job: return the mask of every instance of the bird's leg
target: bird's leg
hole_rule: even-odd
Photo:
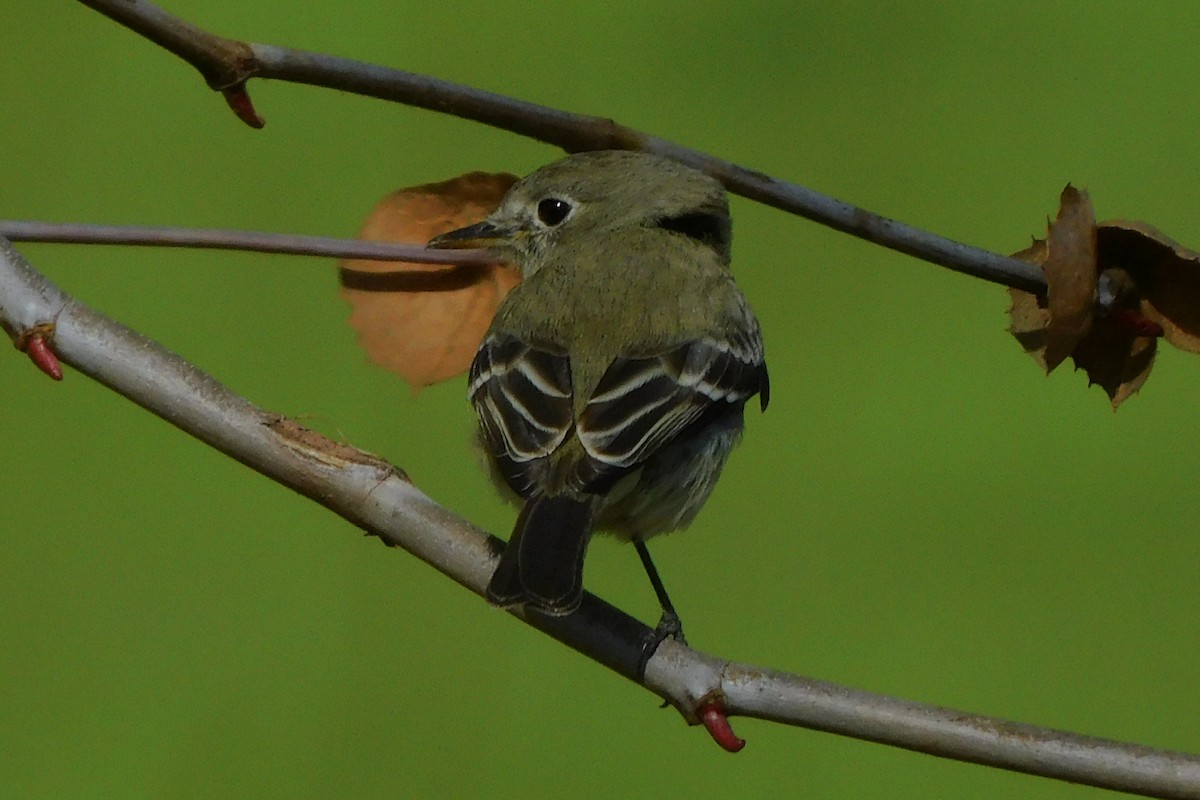
[[[645,544],[641,539],[634,539],[634,544],[662,610],[662,614],[654,634],[653,641],[648,643],[651,647],[650,652],[657,648],[658,644],[666,638],[673,638],[686,645],[686,640],[683,633],[681,621],[673,605]]]

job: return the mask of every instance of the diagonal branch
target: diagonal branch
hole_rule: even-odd
[[[567,112],[438,79],[349,59],[277,46],[242,42],[217,36],[169,14],[146,0],[79,0],[85,4],[174,53],[200,71],[210,86],[222,92],[238,114],[256,127],[262,125],[245,92],[245,83],[252,77],[276,79],[319,86],[384,99],[479,122],[560,147],[569,152],[604,149],[637,149],[673,157],[721,180],[731,192],[953,270],[1037,294],[1045,294],[1045,282],[1040,270],[1031,264],[942,237],[848,204],[794,183],[783,181],[719,158],[625,127],[610,119]]]
[[[60,293],[0,240],[0,325],[20,342],[32,331],[49,339],[66,362],[234,458],[326,506],[390,544],[404,547],[478,594],[490,573],[495,540],[438,506],[413,487],[397,469],[366,454],[333,443],[250,404],[166,351]],[[927,706],[716,659],[671,642],[661,646],[639,674],[640,652],[649,628],[591,596],[580,613],[556,620],[525,620],[669,700],[693,723],[702,707],[719,701],[728,712],[820,729],[935,754],[1114,789],[1164,797],[1200,797],[1200,757],[1147,749]],[[717,176],[734,192],[957,271],[1041,293],[1046,287],[1036,267],[912,228],[811,191],[595,117],[571,114],[417,75],[323,55],[226,39],[203,31],[141,0],[80,0],[189,61],[249,122],[261,124],[244,91],[249,77],[265,77],[318,85],[402,102],[487,123],[575,151],[610,147],[642,149],[673,156]]]
[[[7,241],[0,238],[0,326],[17,342],[33,330],[49,339],[58,355],[73,367],[222,452],[324,506],[388,544],[409,551],[480,596],[492,571],[499,541],[442,508],[414,487],[400,470],[369,454],[328,440],[280,416],[259,409],[169,351],[67,296],[31,267]],[[716,658],[669,641],[658,647],[641,672],[643,650],[652,629],[590,594],[579,611],[566,617],[516,616],[669,701],[692,723],[714,704],[728,713],[832,732],[927,753],[1148,796],[1176,798],[1200,796],[1200,757],[1108,741],[920,704]]]

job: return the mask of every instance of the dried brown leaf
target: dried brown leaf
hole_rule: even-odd
[[[1089,383],[1103,387],[1115,408],[1139,389],[1146,380],[1156,355],[1156,337],[1164,333],[1142,293],[1149,277],[1162,275],[1173,287],[1179,283],[1178,246],[1161,236],[1153,245],[1132,238],[1132,222],[1108,229],[1097,227],[1087,195],[1068,185],[1061,195],[1058,217],[1049,227],[1047,240],[1039,240],[1013,256],[1042,266],[1047,279],[1048,298],[1011,289],[1010,332],[1048,373],[1068,356],[1088,375]],[[1101,274],[1117,297],[1117,304],[1104,316],[1095,315],[1097,288]],[[1196,280],[1197,295],[1200,299],[1200,274],[1187,273]],[[1166,253],[1175,253],[1170,267],[1158,266],[1169,260]],[[1176,318],[1183,319],[1182,310],[1176,310]],[[1199,324],[1186,330],[1200,332]],[[1200,323],[1200,314],[1191,320]]]
[[[1060,208],[1054,223],[1049,226],[1043,268],[1047,280],[1049,318],[1046,329],[1045,365],[1048,372],[1068,357],[1090,329],[1095,305],[1097,276],[1095,218],[1088,195],[1068,184],[1060,195]]]
[[[1114,410],[1125,400],[1140,389],[1148,378],[1156,353],[1156,338],[1139,335],[1135,330],[1109,315],[1096,321],[1088,335],[1081,341],[1072,356],[1076,367],[1085,371],[1091,384],[1099,385],[1108,395]]]
[[[1200,352],[1200,253],[1186,249],[1148,224],[1133,221],[1118,220],[1102,223],[1097,231],[1101,267],[1119,267],[1129,273],[1139,295],[1138,312],[1161,327],[1163,338],[1176,347],[1192,353]]]
[[[358,342],[372,361],[402,376],[415,391],[466,371],[504,295],[520,281],[518,270],[508,265],[460,266],[353,260],[341,263],[342,293],[351,305],[350,325],[356,329]],[[383,199],[369,215],[359,234],[360,239],[423,244],[438,234],[478,222],[494,209],[517,176],[474,172],[447,181],[402,189]]]
[[[1040,364],[1044,371],[1049,372],[1045,356],[1046,346],[1046,330],[1050,317],[1045,298],[1021,290],[1010,288],[1011,306],[1009,310],[1010,320],[1010,331],[1024,349],[1029,354]],[[1035,239],[1029,247],[1012,255],[1016,258],[1040,265],[1046,261],[1046,240]]]
[[[1087,194],[1068,185],[1060,195],[1060,207],[1054,222],[1049,225],[1046,240],[1034,240],[1033,245],[1013,255],[1041,266],[1046,277],[1048,288],[1047,297],[1043,298],[1017,290],[1009,290],[1012,301],[1010,331],[1048,374],[1068,357],[1091,328],[1095,302],[1097,273],[1094,214]]]

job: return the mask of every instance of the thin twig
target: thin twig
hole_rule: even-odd
[[[57,322],[54,344],[65,360],[245,463],[319,500],[389,542],[407,548],[478,593],[491,567],[489,539],[435,505],[380,462],[297,429],[280,418],[265,414],[129,331],[72,302],[4,250],[16,280],[0,279],[0,323],[17,338],[40,323]],[[1039,293],[1046,291],[1040,272],[1029,264],[935,236],[808,190],[598,118],[566,113],[425,77],[318,54],[226,39],[200,30],[141,0],[81,0],[189,61],[249,122],[262,124],[244,91],[249,77],[265,77],[319,85],[402,102],[507,129],[572,151],[608,148],[641,149],[672,156],[717,176],[734,192],[880,244],[974,276]],[[644,684],[674,704],[692,721],[699,706],[720,697],[728,711],[850,735],[912,749],[1105,787],[1163,797],[1200,796],[1200,758],[1041,729],[897,700],[803,678],[720,661],[668,642],[648,662]],[[527,620],[630,678],[630,648],[638,646],[648,628],[591,597],[580,613],[558,620]],[[372,491],[337,492],[342,481],[371,481]]]
[[[6,241],[0,238],[0,325],[16,341],[33,329],[49,339],[61,360],[222,452],[323,505],[387,543],[404,548],[480,596],[491,573],[498,541],[433,502],[386,462],[303,429],[291,421],[259,409],[169,351],[67,296],[39,273]],[[517,615],[529,623],[666,699],[693,723],[701,706],[719,701],[728,713],[823,730],[937,755],[1155,797],[1180,798],[1200,796],[1200,757],[1087,737],[892,698],[813,679],[722,660],[669,641],[660,646],[639,676],[640,655],[651,628],[589,594],[579,612],[560,618]]]
[[[0,220],[0,235],[14,241],[201,248],[237,250],[281,254],[421,263],[464,265],[486,264],[494,260],[481,250],[429,250],[419,245],[367,241],[325,237],[219,229],[66,223],[20,220]]]
[[[855,236],[965,274],[1042,295],[1047,289],[1040,269],[1028,263],[957,242],[881,216],[814,191],[632,129],[605,118],[570,113],[422,75],[323,54],[223,38],[200,29],[144,0],[79,0],[85,4],[174,53],[200,71],[210,86],[223,92],[244,118],[257,126],[262,123],[245,92],[245,82],[254,77],[297,82],[384,99],[479,122],[560,147],[568,152],[605,149],[637,149],[673,157],[721,179],[730,191]]]

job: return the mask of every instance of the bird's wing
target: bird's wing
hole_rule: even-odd
[[[571,372],[567,355],[536,348],[508,334],[494,333],[485,338],[470,368],[468,394],[481,421],[483,438],[501,473],[513,490],[523,497],[528,497],[533,489],[532,473],[536,463],[561,445],[572,429],[573,421]]]
[[[480,419],[484,442],[509,486],[520,496],[528,499],[535,491],[535,473],[543,459],[552,454],[575,430],[587,457],[577,465],[573,483],[583,491],[598,491],[635,467],[693,425],[702,424],[709,415],[729,410],[759,393],[764,410],[768,402],[769,386],[760,333],[756,327],[725,338],[700,338],[656,355],[616,358],[605,371],[577,422],[573,418],[572,384],[569,357],[532,346],[506,333],[488,335],[475,357],[469,376],[469,396]]]
[[[739,407],[760,392],[765,409],[769,388],[760,332],[756,325],[727,338],[701,338],[656,355],[615,359],[601,378],[577,423],[577,435],[594,464],[595,480],[632,469],[690,427],[703,422],[709,415]]]

